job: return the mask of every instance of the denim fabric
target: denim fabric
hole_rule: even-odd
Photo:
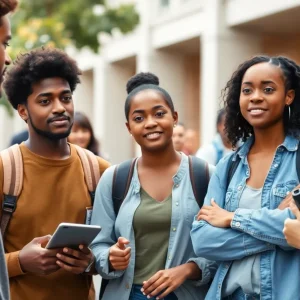
[[[92,243],[91,247],[96,259],[96,268],[102,277],[110,280],[104,294],[103,300],[128,300],[134,276],[135,258],[135,241],[134,232],[132,224],[135,211],[139,205],[141,200],[140,195],[140,184],[136,165],[135,167],[129,190],[116,218],[113,207],[112,194],[112,186],[113,176],[115,165],[106,170],[102,176],[96,192],[92,218],[92,224],[96,224],[102,226],[102,230]],[[202,271],[202,280],[196,281],[188,280],[174,291],[179,300],[197,300],[204,299],[208,288],[207,284],[215,272],[217,265],[205,259],[197,257],[193,250],[190,234],[194,217],[198,213],[199,209],[198,205],[194,197],[189,175],[189,170],[188,157],[182,153],[181,163],[177,173],[173,178],[174,185],[172,191],[172,214],[167,259],[165,265],[165,270],[191,261],[195,262]],[[116,243],[119,236],[127,238],[130,242],[131,252],[130,263],[125,271],[119,271],[109,272],[109,264],[108,260],[109,248]]]
[[[221,299],[222,284],[232,261],[256,254],[261,254],[260,273],[261,280],[260,287],[261,299],[266,300],[299,299],[300,291],[299,279],[300,275],[300,251],[288,245],[282,231],[286,218],[296,218],[289,208],[282,210],[276,209],[286,196],[287,192],[291,191],[299,182],[296,170],[296,152],[299,141],[293,137],[287,136],[282,144],[278,146],[272,163],[262,189],[262,206],[260,210],[238,208],[241,194],[250,175],[250,170],[247,158],[248,153],[253,142],[253,138],[248,139],[238,152],[224,158],[219,163],[214,174],[211,179],[205,201],[205,205],[210,205],[210,201],[213,197],[217,204],[228,211],[235,212],[230,228],[221,228],[215,227],[204,221],[194,221],[191,233],[194,249],[196,254],[211,260],[219,261],[220,264],[206,299]],[[238,154],[241,160],[229,185],[228,189],[226,189],[228,161],[236,158]]]
[[[256,294],[245,294],[242,290],[241,288],[237,290],[231,295],[223,298],[223,300],[260,300],[260,295]]]
[[[131,291],[129,300],[155,300],[156,298],[157,297],[147,298],[147,296],[146,295],[145,297],[141,291],[142,286],[138,285],[133,285]],[[163,300],[176,300],[178,299],[174,293],[170,293],[170,294],[162,299]]]

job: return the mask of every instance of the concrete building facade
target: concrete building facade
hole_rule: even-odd
[[[155,73],[160,79],[160,85],[166,89],[172,97],[179,115],[179,119],[189,128],[195,129],[199,134],[200,145],[209,142],[215,134],[215,122],[217,111],[221,106],[221,91],[239,64],[255,54],[286,55],[300,63],[300,0],[179,0],[112,0],[107,2],[111,5],[134,2],[140,15],[140,25],[131,33],[124,36],[115,32],[111,38],[98,34],[102,45],[99,55],[85,51],[75,55],[83,72],[82,81],[74,96],[76,109],[87,113],[91,119],[97,136],[101,142],[103,150],[109,154],[112,163],[117,163],[138,154],[138,148],[125,128],[124,104],[126,97],[125,87],[127,80],[137,72],[148,71]],[[22,122],[17,118],[9,119],[1,107],[0,148],[6,147],[10,135],[23,127]]]

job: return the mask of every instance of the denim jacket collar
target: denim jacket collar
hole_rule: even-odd
[[[299,148],[298,147],[299,140],[292,136],[288,135],[287,135],[284,140],[282,144],[278,146],[278,150],[280,148],[284,148],[288,151],[295,151]],[[234,160],[236,160],[236,156],[239,155],[241,159],[242,159],[247,156],[254,141],[254,136],[250,136],[237,152],[234,157]]]
[[[177,172],[173,177],[173,181],[175,185],[179,183],[188,171],[189,169],[188,156],[185,154],[181,152],[181,161]],[[137,162],[140,159],[138,158],[135,163],[134,170],[133,174],[132,179],[133,190],[135,194],[139,193],[141,187],[140,182],[138,177]]]

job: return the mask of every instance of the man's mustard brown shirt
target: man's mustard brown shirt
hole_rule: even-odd
[[[85,224],[86,208],[91,206],[91,201],[85,181],[81,161],[74,146],[70,145],[71,153],[70,157],[64,160],[54,160],[39,156],[31,152],[25,145],[21,143],[20,147],[23,158],[24,172],[23,188],[17,203],[17,208],[8,226],[4,239],[4,246],[6,254],[6,259],[10,281],[11,300],[30,300],[34,299],[43,300],[64,300],[68,299],[77,300],[89,299],[89,293],[92,277],[87,275],[76,275],[66,271],[60,270],[50,275],[44,275],[24,274],[19,263],[19,251],[36,237],[40,237],[49,234],[53,234],[59,223],[64,222],[78,223]],[[0,160],[0,182],[1,208],[3,199],[3,166]],[[109,165],[104,159],[98,158],[101,175]]]

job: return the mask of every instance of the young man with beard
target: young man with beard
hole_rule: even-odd
[[[11,39],[11,35],[10,24],[8,19],[7,14],[11,12],[16,8],[17,4],[17,0],[0,0],[0,73],[0,98],[1,96],[1,92],[3,79],[6,68],[11,62],[11,60],[6,50],[8,45],[9,40]],[[5,300],[9,299],[9,289],[7,272],[4,253],[3,245],[2,241],[2,237],[0,235],[0,298]]]
[[[23,159],[24,175],[22,191],[18,199],[17,207],[12,217],[5,233],[4,240],[12,300],[27,299],[51,300],[70,299],[74,300],[93,299],[89,294],[92,278],[86,271],[93,260],[93,255],[87,246],[81,247],[77,251],[68,248],[48,250],[43,247],[49,240],[49,234],[54,232],[60,222],[85,223],[86,208],[91,206],[91,199],[85,182],[82,164],[74,146],[67,143],[67,137],[71,130],[73,122],[74,106],[72,94],[79,82],[80,71],[75,62],[65,53],[56,49],[37,49],[19,57],[12,68],[7,74],[4,86],[10,102],[17,111],[22,119],[28,124],[29,138],[20,147]],[[102,159],[98,158],[100,174],[108,167],[108,163]],[[3,176],[2,163],[0,163],[0,183],[3,182]],[[0,195],[3,194],[1,183],[0,185]]]

